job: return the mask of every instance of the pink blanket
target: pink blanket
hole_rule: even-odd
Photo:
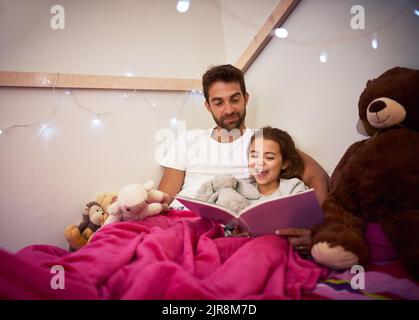
[[[74,253],[52,246],[40,245],[26,247],[14,255],[0,249],[0,298],[7,299],[299,299],[304,291],[312,290],[320,277],[324,277],[328,272],[311,261],[302,259],[288,244],[286,240],[274,235],[268,235],[255,238],[225,238],[221,226],[201,219],[189,211],[173,211],[165,215],[155,216],[140,222],[125,222],[115,223],[102,228],[95,234],[89,245]],[[64,267],[65,289],[53,289],[50,282],[56,274],[50,271],[55,264]]]

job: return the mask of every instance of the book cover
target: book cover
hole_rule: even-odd
[[[237,215],[232,211],[219,205],[184,196],[176,196],[175,198],[189,209],[202,217],[202,218],[215,221],[224,225],[234,223],[238,224],[242,232],[248,232],[252,235],[256,236],[265,234],[274,233],[277,229],[292,228],[307,228],[323,222],[323,211],[312,188],[303,192],[257,203],[247,207]]]

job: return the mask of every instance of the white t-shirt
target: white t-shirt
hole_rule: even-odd
[[[194,197],[198,191],[202,184],[218,175],[230,174],[239,179],[245,179],[249,181],[250,177],[248,167],[248,148],[253,131],[247,127],[242,135],[230,143],[220,143],[212,138],[213,129],[200,129],[188,130],[177,138],[174,144],[171,145],[164,159],[159,162],[161,166],[185,171],[185,177],[183,185],[179,195]],[[177,207],[179,202],[175,201],[170,205]]]

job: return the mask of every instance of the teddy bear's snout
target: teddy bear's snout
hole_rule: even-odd
[[[369,106],[368,111],[371,112],[378,112],[386,108],[386,103],[380,100],[376,100],[378,101],[375,101]]]
[[[387,97],[381,97],[371,102],[367,109],[367,119],[370,124],[371,125],[376,128],[386,128],[402,123],[406,116],[406,111],[403,105],[398,102],[397,101]]]

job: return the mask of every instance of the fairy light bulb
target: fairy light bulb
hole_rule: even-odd
[[[277,28],[276,27],[275,32],[276,37],[281,38],[286,38],[288,36],[288,32],[286,28]]]
[[[371,45],[373,49],[377,50],[378,48],[378,42],[377,37],[378,36],[374,35],[371,41]]]
[[[190,6],[190,0],[179,0],[176,7],[178,12],[183,13],[187,12]]]
[[[3,132],[0,128],[0,135],[4,133]]]
[[[325,52],[321,52],[320,57],[320,62],[322,63],[326,63],[328,58],[328,54]]]
[[[102,124],[98,116],[97,116],[92,120],[91,125],[93,128],[97,128],[101,126]]]
[[[419,9],[415,9],[414,12],[416,16],[419,16]]]

